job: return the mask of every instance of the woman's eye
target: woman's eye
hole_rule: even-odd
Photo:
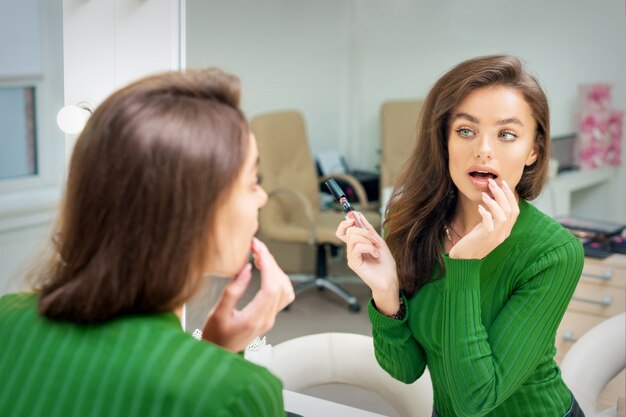
[[[263,179],[261,174],[257,174],[256,179],[256,183],[257,185],[261,185],[262,183],[262,179]]]
[[[455,131],[462,137],[468,138],[473,136],[473,132],[470,129],[466,128],[460,128]]]
[[[518,137],[512,132],[508,131],[504,131],[500,133],[500,139],[506,141],[512,141],[516,139]]]

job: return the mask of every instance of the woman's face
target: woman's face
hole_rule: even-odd
[[[259,184],[258,169],[259,154],[254,136],[250,133],[247,156],[233,187],[223,205],[218,209],[214,236],[216,240],[211,246],[216,248],[216,255],[210,257],[210,263],[208,267],[208,272],[215,275],[226,276],[234,276],[248,262],[252,238],[258,230],[258,211],[267,201],[267,194]]]
[[[535,162],[537,157],[534,141],[536,133],[536,123],[532,115],[530,107],[520,92],[512,87],[497,86],[476,89],[465,98],[452,113],[449,129],[448,146],[450,176],[460,192],[459,198],[468,200],[477,204],[481,202],[481,193],[486,191],[489,195],[488,178],[494,178],[499,185],[504,179],[513,191],[520,180],[524,167]]]

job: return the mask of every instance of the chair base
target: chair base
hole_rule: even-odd
[[[295,294],[296,296],[312,288],[316,288],[319,290],[327,289],[338,295],[348,303],[348,309],[352,312],[356,312],[360,311],[360,306],[356,297],[341,286],[325,277],[313,277],[298,285],[295,289]]]

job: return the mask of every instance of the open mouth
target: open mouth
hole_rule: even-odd
[[[472,171],[468,174],[472,177],[476,179],[483,180],[487,180],[490,178],[495,180],[497,177],[497,175],[493,173],[486,171]]]

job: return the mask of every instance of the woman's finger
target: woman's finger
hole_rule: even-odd
[[[349,228],[355,226],[355,223],[356,224],[354,220],[350,218],[351,219],[346,219],[339,223],[339,224],[336,230],[336,236],[344,242],[346,242],[346,233]]]
[[[494,199],[490,197],[487,193],[483,192],[482,195],[482,199],[485,204],[488,208],[491,213],[493,219],[499,223],[503,223],[506,222],[507,218],[502,208]],[[482,208],[486,210],[485,207]]]
[[[375,236],[379,239],[382,239],[379,234],[378,232],[361,212],[357,212],[366,227],[366,229],[372,233]]]
[[[222,314],[230,314],[236,307],[237,302],[241,299],[251,281],[252,273],[252,265],[248,262],[226,287],[223,292],[215,308],[215,313]]]
[[[274,313],[281,311],[287,305],[292,302],[295,297],[293,286],[289,278],[280,267],[266,245],[258,239],[254,238],[252,248],[255,259],[258,259],[257,263],[261,274],[261,287],[268,297],[273,297],[276,301],[276,305]]]
[[[362,235],[356,232],[348,234],[348,241],[346,242],[347,248],[348,253],[353,250],[354,246],[357,244],[367,244],[375,248],[375,244],[371,240],[369,235]],[[368,232],[359,229],[366,233]]]
[[[379,250],[370,244],[362,242],[359,242],[354,245],[352,253],[354,255],[358,258],[362,258],[363,255],[367,254],[372,256],[373,258],[377,259],[381,256]]]
[[[255,237],[253,237],[251,248],[253,256],[255,261],[255,265],[261,272],[262,278],[265,271],[272,271],[276,269],[280,270],[282,272],[275,259],[267,247],[262,241]]]
[[[499,205],[502,209],[505,214],[510,213],[510,209],[511,210],[509,201],[506,196],[502,188],[497,184],[495,180],[491,179],[488,180],[489,188],[493,195],[495,200]]]
[[[511,208],[511,212],[515,217],[516,219],[519,212],[519,206],[516,197],[515,193],[513,191],[505,180],[502,180],[502,188]]]
[[[494,224],[492,215],[485,207],[480,204],[479,203],[478,208],[479,213],[482,217],[482,224],[486,231],[491,232],[494,230]]]

